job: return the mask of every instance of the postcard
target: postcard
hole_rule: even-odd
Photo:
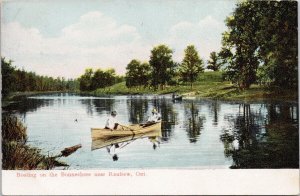
[[[299,195],[299,114],[298,91],[298,2],[294,1],[180,0],[150,1],[142,0],[63,0],[59,1],[41,0],[4,0],[1,4],[1,14],[2,134],[2,195],[229,195]]]

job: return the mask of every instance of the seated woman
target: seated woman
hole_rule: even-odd
[[[161,121],[161,116],[157,111],[155,108],[153,108],[152,113],[152,115],[150,116],[145,124],[143,124],[143,127],[149,126]]]

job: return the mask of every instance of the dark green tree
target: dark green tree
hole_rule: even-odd
[[[104,71],[104,78],[103,78],[105,82],[106,86],[105,84],[105,87],[112,86],[114,83],[115,85],[116,76],[115,69],[111,68],[108,69]]]
[[[262,82],[266,82],[271,85],[283,88],[297,88],[298,84],[298,8],[298,1],[266,1],[259,4],[256,2],[250,2],[257,7],[257,10],[260,15],[258,16],[260,27],[260,31],[257,32],[258,51],[261,63],[260,72],[263,77],[264,75]]]
[[[164,45],[159,45],[155,47],[154,47],[151,52],[150,59],[149,63],[152,69],[151,85],[156,89],[160,86],[162,90],[166,84],[171,81],[172,78],[175,72],[174,67],[175,69],[175,65],[172,59],[172,56],[173,52],[168,46]]]
[[[7,96],[9,93],[16,90],[15,88],[16,84],[16,79],[14,74],[15,68],[11,66],[12,62],[13,61],[6,61],[5,58],[1,58],[1,64],[2,82],[2,93],[3,97]]]
[[[110,69],[106,70],[97,69],[94,73],[92,77],[91,78],[91,83],[90,90],[96,90],[98,88],[105,88],[105,87],[113,85],[115,82],[115,71],[114,69]]]
[[[125,78],[127,87],[142,86],[147,86],[149,82],[150,78],[150,65],[147,63],[142,63],[139,61],[135,59],[134,59],[127,65],[126,70],[127,70]]]
[[[91,85],[93,74],[93,70],[89,68],[90,69],[86,69],[84,74],[79,78],[80,86],[80,90],[83,91],[87,91],[91,90],[92,86]]]
[[[297,88],[298,84],[298,40],[297,9],[298,5],[296,1],[249,1],[238,3],[233,15],[226,19],[226,24],[229,30],[223,33],[223,49],[219,54],[223,59],[224,63],[227,65],[226,70],[226,74],[228,78],[242,89],[249,88],[251,84],[255,83],[258,79],[261,84],[267,84],[271,86],[277,86],[283,88]]]
[[[186,81],[190,82],[191,89],[193,87],[193,83],[197,78],[199,74],[200,73],[204,71],[203,62],[203,61],[199,56],[197,51],[194,45],[189,45],[185,50],[185,56],[181,64],[180,68],[180,72],[183,80]]]
[[[250,87],[256,80],[256,71],[258,67],[259,62],[256,54],[257,46],[255,37],[258,26],[256,19],[256,11],[253,5],[246,2],[241,2],[238,6],[232,16],[226,19],[226,24],[229,30],[223,34],[223,40],[222,40],[225,51],[220,52],[227,55],[221,55],[221,57],[229,58],[227,60],[228,65],[226,68],[226,73],[228,78],[241,89],[246,89]]]

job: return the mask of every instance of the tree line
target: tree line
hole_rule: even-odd
[[[84,74],[83,75],[79,77],[78,81],[79,81],[80,90],[83,91],[91,91],[95,90],[99,88],[104,88],[112,85],[118,83],[122,82],[124,77],[120,76],[117,76],[114,69],[108,69],[106,70],[98,69],[94,71],[93,69],[89,68],[87,69],[86,69]]]
[[[152,48],[149,62],[142,63],[138,60],[134,59],[130,61],[126,68],[126,74],[125,79],[127,87],[145,86],[152,87],[155,89],[163,89],[167,85],[173,85],[177,84],[181,82],[189,82],[192,88],[193,83],[197,78],[200,73],[204,71],[204,62],[200,57],[194,45],[189,45],[185,50],[185,56],[182,63],[174,62],[172,58],[173,51],[166,45],[159,45]],[[218,70],[218,68],[215,69]]]
[[[27,72],[23,70],[18,69],[12,65],[12,60],[6,60],[3,56],[1,59],[2,85],[2,94],[4,98],[12,92],[37,91],[57,91],[74,90],[78,89],[79,84],[77,80],[68,79],[68,80],[62,77],[52,78],[54,77],[42,76],[38,75],[33,72]]]

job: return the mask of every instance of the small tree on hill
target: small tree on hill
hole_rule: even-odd
[[[210,69],[214,71],[218,71],[220,68],[220,63],[218,61],[218,57],[216,53],[217,52],[211,52],[210,54],[210,58],[207,62],[208,64],[207,69]]]
[[[194,45],[189,45],[185,50],[185,56],[181,64],[180,71],[181,76],[184,81],[189,81],[192,89],[193,86],[193,83],[197,78],[199,74],[200,73],[204,71],[203,65],[203,61],[199,56],[197,51]]]

